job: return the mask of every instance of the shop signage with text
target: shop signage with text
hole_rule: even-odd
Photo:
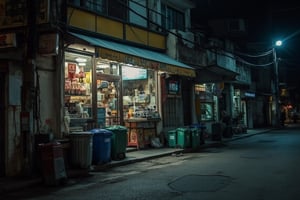
[[[165,71],[174,74],[182,75],[191,77],[195,77],[195,71],[192,69],[184,68],[167,64],[160,62],[153,61],[148,59],[144,59],[144,58],[131,55],[123,53],[108,49],[104,48],[99,48],[99,54],[101,58],[112,60],[124,63],[142,67],[149,69]]]

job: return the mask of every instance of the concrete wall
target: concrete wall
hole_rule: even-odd
[[[13,176],[21,173],[24,160],[22,152],[22,137],[20,129],[20,123],[21,101],[21,96],[22,74],[22,62],[10,61],[9,64],[8,85],[9,91],[8,90],[7,113],[7,134],[5,138],[8,139],[5,141],[6,145],[6,167],[5,165],[6,171],[6,176]]]

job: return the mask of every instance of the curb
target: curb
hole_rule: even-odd
[[[116,167],[131,164],[138,162],[144,161],[146,160],[153,159],[170,155],[174,154],[183,153],[184,151],[184,149],[179,149],[181,150],[175,150],[171,152],[161,153],[154,155],[147,156],[139,158],[135,158],[126,160],[117,161],[110,163],[109,163],[102,165],[95,165],[91,170],[91,172],[96,172],[105,170]]]
[[[236,140],[245,138],[260,134],[266,133],[271,131],[274,130],[278,130],[276,129],[270,129],[266,130],[255,133],[248,134],[246,133],[242,136],[241,136],[234,138],[229,139],[226,141],[225,142],[235,141]]]

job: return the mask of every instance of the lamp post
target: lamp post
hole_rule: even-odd
[[[279,76],[278,65],[278,61],[276,51],[276,46],[280,46],[282,45],[282,41],[278,40],[277,42],[276,40],[275,47],[274,45],[272,49],[273,51],[274,66],[275,76],[274,84],[275,90],[275,108],[276,106],[275,113],[276,111],[275,118],[275,125],[280,126],[280,106],[279,101],[280,101],[279,84]]]

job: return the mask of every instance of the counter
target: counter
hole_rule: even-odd
[[[137,147],[137,149],[150,147],[151,142],[151,138],[157,136],[157,123],[161,120],[158,118],[130,118],[124,120],[126,126],[128,130],[128,141],[127,146],[132,146]]]

